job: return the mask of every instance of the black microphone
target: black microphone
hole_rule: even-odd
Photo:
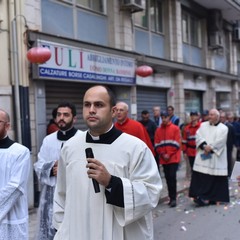
[[[94,157],[93,153],[92,148],[87,148],[85,149],[86,157],[87,158],[94,158]],[[93,184],[95,192],[96,193],[100,192],[100,190],[99,183],[94,179],[92,179]]]

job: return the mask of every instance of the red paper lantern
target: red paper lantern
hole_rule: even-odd
[[[152,67],[145,65],[137,67],[136,72],[137,75],[143,77],[147,77],[151,75],[152,75],[153,71]]]
[[[49,60],[51,56],[51,52],[49,48],[45,47],[34,47],[29,50],[28,49],[27,56],[28,59],[31,63],[42,64]]]

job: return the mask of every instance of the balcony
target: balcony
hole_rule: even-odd
[[[240,0],[194,0],[194,1],[205,8],[210,9],[217,9],[221,10],[223,18],[224,19],[230,22],[233,21],[240,20]]]

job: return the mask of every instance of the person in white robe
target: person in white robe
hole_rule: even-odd
[[[30,170],[30,154],[29,149],[22,145],[18,143],[13,141],[8,137],[7,133],[10,127],[10,121],[9,114],[3,110],[0,110],[0,240],[28,240],[28,212],[27,189],[28,178]]]
[[[193,168],[193,174],[190,185],[189,196],[194,198],[194,200],[198,205],[203,206],[219,202],[229,202],[228,177],[227,147],[226,143],[227,139],[228,130],[227,126],[220,122],[220,114],[218,110],[212,109],[209,113],[209,121],[203,122],[200,127],[196,133],[196,140],[197,152]]]
[[[158,203],[162,186],[162,182],[152,153],[145,143],[139,139],[135,137],[122,132],[114,127],[112,122],[115,112],[115,103],[113,94],[107,87],[101,86],[94,86],[85,92],[83,106],[83,117],[90,130],[78,133],[65,144],[62,150],[58,168],[58,175],[54,199],[54,212],[53,221],[54,227],[58,230],[53,240],[75,240],[79,239],[96,240],[130,240],[134,239],[143,240],[147,239],[153,240],[153,222],[152,209],[156,207]],[[86,158],[85,151],[86,148],[91,148],[95,157]],[[100,188],[100,192],[95,192],[93,185],[92,179],[98,182]]]
[[[38,213],[38,221],[36,235],[36,240],[52,240],[56,232],[52,225],[53,207],[53,199],[56,182],[58,161],[60,157],[60,152],[63,145],[67,140],[74,136],[77,131],[77,129],[73,127],[76,119],[76,107],[72,103],[65,102],[58,104],[57,111],[56,121],[60,130],[46,136],[43,140],[42,145],[38,154],[38,161],[34,164],[34,168],[41,186],[41,192]]]

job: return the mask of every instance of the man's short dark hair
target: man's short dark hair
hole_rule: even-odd
[[[108,86],[104,85],[95,85],[89,88],[90,89],[96,87],[101,87],[105,88],[109,96],[110,102],[110,107],[114,107],[116,104],[116,98],[114,93],[113,92]]]
[[[144,110],[140,113],[144,115],[149,114],[148,110]]]
[[[170,105],[166,108],[168,109],[172,109],[170,110],[174,111],[174,107]]]
[[[59,104],[57,108],[57,109],[61,107],[66,107],[70,108],[73,116],[75,117],[76,115],[76,107],[73,103],[69,102],[63,102]]]
[[[110,99],[110,106],[113,107],[116,105],[116,99],[115,95],[112,90],[108,87],[103,85],[104,88],[106,89]]]
[[[57,116],[57,108],[54,108],[52,111],[52,117],[54,120]]]

